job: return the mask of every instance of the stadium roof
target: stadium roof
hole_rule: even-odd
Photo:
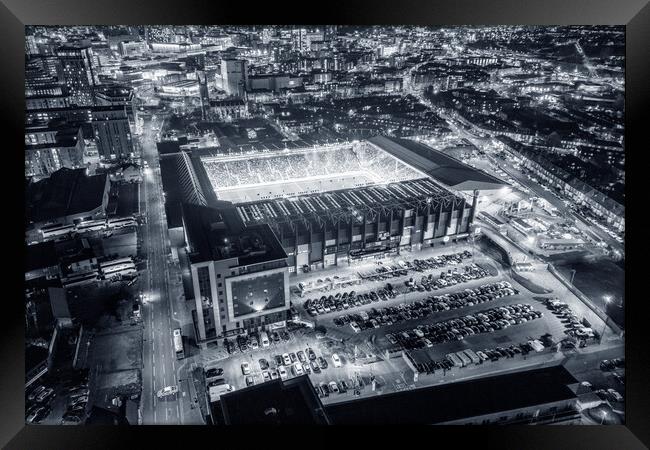
[[[103,174],[90,176],[86,176],[86,169],[73,169],[63,168],[51,174],[49,178],[30,184],[26,192],[27,202],[27,217],[30,222],[39,222],[50,221],[95,210],[103,204],[104,197],[108,190],[109,185],[107,175]]]
[[[509,411],[577,398],[569,386],[578,382],[561,364],[547,368],[529,370],[466,381],[455,382],[404,392],[400,392],[330,405],[324,407],[333,425],[379,424],[437,424]]]
[[[285,381],[278,379],[246,388],[222,395],[220,401],[225,424],[231,425],[252,425],[262,424],[277,425],[294,424],[299,425],[328,424],[329,422],[314,388],[307,375]]]
[[[312,218],[316,220],[330,219],[334,221],[341,219],[348,221],[357,219],[360,223],[364,214],[371,220],[379,212],[387,213],[396,209],[402,210],[405,206],[422,208],[431,205],[432,209],[458,203],[464,201],[430,179],[423,178],[403,182],[326,192],[287,199],[278,199],[239,204],[235,206],[244,223],[279,223]]]
[[[228,202],[220,202],[216,208],[184,203],[181,205],[183,222],[188,243],[190,260],[193,263],[205,261],[216,261],[231,258],[238,258],[240,266],[281,259],[288,257],[269,226],[265,224],[245,226],[237,214],[232,204]]]
[[[456,159],[421,143],[406,139],[390,138],[383,136],[376,136],[368,139],[368,141],[413,167],[442,183],[458,191],[488,190],[499,189],[509,184],[491,175],[467,165]]]

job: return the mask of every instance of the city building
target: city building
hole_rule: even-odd
[[[268,224],[246,225],[239,217],[233,205],[224,201],[217,208],[188,204],[182,204],[182,217],[186,244],[190,262],[196,308],[193,312],[198,343],[202,343],[227,335],[267,328],[277,323],[284,324],[289,306],[289,273],[286,254]]]
[[[323,406],[308,376],[306,375],[285,381],[278,379],[222,395],[220,400],[221,414],[224,425],[329,425],[330,423]]]
[[[131,158],[135,156],[135,152],[126,106],[101,106],[93,108],[92,113],[92,124],[98,151],[100,158],[107,160],[122,159]]]
[[[98,83],[98,75],[93,64],[94,57],[92,47],[89,43],[85,44],[72,44],[59,47],[56,52],[56,55],[59,60],[59,68],[58,75],[59,81],[69,89],[71,98],[71,102],[79,106],[90,106],[95,104],[94,94],[96,86]]]
[[[65,124],[58,124],[51,122],[47,125],[27,125],[25,131],[25,176],[39,178],[46,177],[62,168],[75,169],[84,166],[83,160],[85,145],[81,127],[77,125]]]
[[[26,188],[26,216],[29,229],[39,229],[46,225],[55,224],[66,225],[85,220],[90,220],[104,217],[109,195],[110,182],[106,174],[88,176],[85,169],[75,169],[61,168],[43,180],[29,183]]]
[[[114,106],[125,107],[130,124],[135,125],[137,118],[137,112],[135,94],[133,88],[131,87],[119,85],[112,85],[108,86],[98,86],[96,93],[96,106]]]
[[[149,52],[149,48],[145,41],[123,41],[119,43],[118,47],[120,54],[124,57],[134,57],[141,56]]]
[[[235,96],[243,97],[248,81],[248,63],[246,60],[236,59],[225,59],[221,61],[221,70],[220,74],[222,90],[224,90],[227,94]]]

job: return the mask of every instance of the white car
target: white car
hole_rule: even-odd
[[[250,366],[248,362],[245,362],[241,364],[242,373],[245,375],[249,375],[251,372]]]
[[[271,380],[274,380],[279,378],[279,375],[277,370],[271,370],[270,373]]]
[[[351,327],[355,333],[359,333],[361,330],[361,329],[355,321],[353,321],[349,323]]]
[[[160,398],[175,394],[179,391],[178,390],[177,386],[167,386],[157,392],[157,397]]]
[[[433,347],[433,343],[428,339],[427,338],[423,338],[422,340],[423,342],[426,346],[427,347]]]
[[[328,386],[330,391],[333,393],[339,393],[339,389],[336,383],[337,382],[331,381]]]
[[[296,362],[293,366],[293,371],[296,376],[299,376],[304,374],[304,371],[301,363],[300,362]]]
[[[271,376],[269,372],[267,371],[263,371],[262,374],[264,383],[271,380]]]
[[[253,339],[251,342],[251,347],[253,350],[257,350],[259,348],[259,344],[258,344],[257,340]]]
[[[291,365],[291,361],[290,357],[288,353],[284,353],[282,356],[284,363],[284,364],[288,366]]]
[[[286,369],[283,367],[285,366],[280,366],[278,370],[279,372],[280,377],[282,380],[286,380],[288,379],[288,375]]]
[[[335,368],[336,367],[341,367],[342,365],[341,361],[338,355],[335,353],[336,354],[332,354],[332,360]]]
[[[424,338],[424,334],[421,329],[415,328],[413,331],[417,337],[422,338]]]

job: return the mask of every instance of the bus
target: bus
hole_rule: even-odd
[[[121,218],[109,219],[108,222],[108,228],[120,228],[130,226],[134,226],[137,224],[134,218],[132,217],[127,217],[125,218]]]
[[[106,228],[106,220],[95,220],[91,221],[83,222],[77,225],[77,233],[81,233],[89,231],[100,231]]]
[[[40,230],[44,239],[52,238],[53,237],[66,235],[75,231],[75,226],[73,225],[54,224],[54,225],[45,226]]]
[[[176,355],[177,359],[179,359],[179,360],[184,358],[184,350],[182,337],[180,328],[178,328],[173,330],[173,340],[174,348]]]
[[[103,275],[105,279],[111,278],[118,275],[123,276],[137,275],[137,269],[131,257],[125,257],[127,258],[122,258],[111,261],[100,263],[100,268]]]

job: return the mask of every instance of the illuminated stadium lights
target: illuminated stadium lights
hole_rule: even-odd
[[[245,202],[312,194],[343,189],[356,188],[373,185],[385,185],[391,183],[421,178],[425,176],[416,170],[404,164],[398,159],[376,147],[361,143],[348,143],[305,149],[257,152],[247,155],[232,155],[202,158],[202,162],[209,180],[215,192],[220,199],[238,202]]]

